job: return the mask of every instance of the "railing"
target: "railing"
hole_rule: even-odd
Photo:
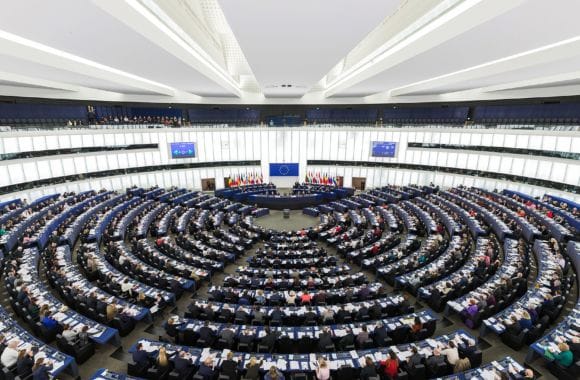
[[[450,123],[393,123],[385,122],[365,123],[347,122],[325,123],[306,123],[298,125],[272,126],[265,123],[241,122],[205,123],[187,122],[181,125],[169,125],[158,123],[145,123],[141,124],[133,123],[105,124],[78,125],[74,126],[68,125],[55,125],[5,126],[0,125],[0,132],[36,131],[47,130],[61,130],[66,131],[89,130],[111,130],[142,129],[169,128],[203,128],[207,129],[216,128],[246,128],[250,127],[255,128],[297,128],[301,127],[316,128],[349,129],[354,128],[386,128],[397,129],[418,128],[441,129],[480,129],[485,130],[489,129],[520,130],[528,130],[561,131],[565,132],[574,131],[580,131],[580,125],[548,124],[512,124]]]

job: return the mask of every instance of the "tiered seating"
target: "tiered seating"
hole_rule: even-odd
[[[413,355],[410,344],[386,346],[376,349],[368,349],[334,352],[291,354],[260,354],[261,361],[256,362],[262,372],[269,370],[271,366],[295,376],[306,376],[314,371],[316,367],[316,356],[321,355],[327,358],[331,372],[337,376],[352,379],[358,378],[360,369],[369,363],[378,368],[385,359],[389,351],[396,351],[400,359],[404,360]],[[209,366],[212,374],[214,374],[213,367],[220,367],[227,358],[230,350],[213,350],[209,348],[202,349],[141,339],[129,349],[134,358],[142,355],[135,356],[135,351],[142,351],[147,353],[147,357],[139,363],[133,362],[128,365],[128,375],[160,378],[166,376],[172,376],[173,363],[163,367],[152,365],[162,349],[169,353],[176,353],[187,361],[192,373],[202,366]],[[414,343],[423,360],[432,356],[435,350],[440,350],[446,347],[458,347],[458,351],[468,359],[473,367],[478,367],[481,363],[483,353],[475,348],[476,340],[466,332],[460,330],[454,333],[432,339],[422,340]],[[423,364],[416,365],[412,375],[421,378],[445,375],[451,372],[447,364],[442,361],[442,365],[430,368]],[[236,363],[234,367],[237,373],[243,374],[251,361],[253,353],[233,352],[232,358]],[[399,378],[409,378],[410,373],[403,371],[399,373]]]
[[[256,226],[248,208],[240,203],[180,189],[128,189],[124,196],[111,192],[54,195],[27,206],[15,201],[0,206],[0,216],[10,227],[2,239],[7,256],[5,281],[14,310],[45,343],[56,339],[59,350],[81,362],[92,356],[95,344],[120,343],[119,336],[129,333],[140,319],[150,322],[182,293],[194,293],[198,285],[260,243],[254,255],[233,273],[223,276],[223,284],[210,283],[206,300],[194,299],[186,310],[174,310],[164,325],[167,334],[157,342],[140,339],[145,355],[137,354],[127,368],[130,376],[153,378],[200,378],[210,360],[218,368],[232,356],[242,360],[231,365],[242,376],[251,357],[259,354],[261,372],[273,366],[295,378],[312,377],[317,354],[325,356],[333,374],[356,379],[361,367],[369,366],[381,372],[389,349],[399,357],[398,378],[444,377],[465,366],[480,367],[482,355],[471,336],[463,331],[436,337],[436,315],[427,308],[415,312],[405,294],[388,294],[381,280],[372,282],[357,266],[373,270],[382,279],[427,301],[432,309],[458,312],[466,325],[496,332],[505,344],[516,350],[529,343],[534,353],[545,355],[547,347],[560,354],[554,343],[565,339],[573,349],[580,339],[576,310],[551,332],[540,338],[562,311],[575,279],[570,255],[578,251],[574,230],[563,208],[510,191],[504,195],[479,189],[449,189],[389,186],[321,206],[321,223],[313,228],[281,233]],[[490,375],[492,369],[521,376],[523,368],[509,357],[457,375],[459,379]],[[575,373],[577,364],[549,367],[560,379]],[[85,329],[87,340],[77,346],[65,337],[71,325],[77,334]],[[533,288],[526,285],[534,257],[539,271]],[[168,365],[153,359],[162,345],[170,359]],[[97,378],[124,378],[122,374],[102,370],[93,375]],[[57,326],[52,331],[41,319],[48,309]],[[38,269],[44,270],[59,299],[42,282]],[[459,345],[460,366],[453,358],[454,343]],[[175,371],[174,363],[184,359],[187,365]],[[347,262],[331,254],[336,250]]]
[[[541,332],[534,338],[538,338],[534,343],[530,345],[530,350],[527,359],[531,360],[535,355],[546,356],[547,352],[550,352],[551,360],[548,364],[548,367],[552,373],[560,379],[575,379],[580,370],[580,297],[573,310],[553,329],[543,336]],[[580,282],[577,276],[580,271],[580,243],[572,241],[567,244],[567,254],[571,259],[576,270],[576,280]],[[564,342],[573,355],[571,361],[561,351],[567,347],[560,346]],[[543,306],[548,310],[553,306],[549,304]],[[564,358],[559,360],[554,360],[555,356]]]
[[[204,348],[211,347],[218,349],[235,349],[246,352],[265,351],[283,354],[300,353],[308,353],[317,351],[332,352],[339,350],[348,350],[352,344],[359,349],[382,347],[393,343],[397,344],[426,339],[435,332],[437,317],[429,311],[422,311],[417,313],[407,314],[403,316],[345,324],[335,324],[324,327],[312,325],[317,321],[309,319],[304,323],[308,326],[289,327],[285,326],[253,326],[242,324],[220,323],[220,319],[216,322],[193,319],[184,319],[177,316],[170,317],[165,327],[169,335],[176,337],[176,342],[191,346]],[[261,339],[269,333],[275,334],[276,338],[273,347],[259,347]],[[411,327],[418,318],[424,329],[415,333],[411,333]],[[354,339],[362,332],[368,328],[369,338],[363,341]],[[318,338],[323,331],[330,333],[330,340]]]
[[[528,268],[528,253],[525,243],[507,239],[504,243],[503,249],[504,255],[504,260],[500,268],[484,283],[475,289],[463,296],[447,303],[448,311],[452,310],[456,312],[461,313],[464,321],[469,327],[474,328],[479,326],[483,320],[498,311],[502,310],[514,300],[519,295],[523,294],[527,287],[526,280]],[[464,281],[463,287],[471,282],[469,278]],[[467,309],[474,304],[477,306],[469,309]],[[491,297],[493,295],[494,304]]]

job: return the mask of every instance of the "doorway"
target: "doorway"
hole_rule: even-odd
[[[366,181],[366,177],[352,177],[352,185],[355,189],[363,191],[364,189],[365,191]]]
[[[202,191],[215,191],[215,178],[203,178],[202,180],[201,178]]]

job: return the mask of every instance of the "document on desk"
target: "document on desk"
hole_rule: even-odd
[[[202,362],[205,361],[206,358],[211,357],[211,351],[210,353],[211,348],[204,348],[201,353],[201,360]]]
[[[349,351],[350,356],[351,354],[352,359],[358,359],[359,356],[358,355],[356,351],[354,350],[350,350],[352,351]]]
[[[438,345],[436,340],[430,338],[426,340],[427,344],[433,348],[436,348],[437,346]]]
[[[279,358],[276,363],[276,367],[282,371],[285,371],[287,368],[287,364],[286,360]]]
[[[300,370],[300,366],[299,362],[295,361],[290,361],[290,369],[293,370]]]

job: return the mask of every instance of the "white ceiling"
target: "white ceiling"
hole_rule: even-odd
[[[380,22],[395,11],[402,0],[303,0],[281,1],[259,0],[218,0],[226,17],[251,67],[266,96],[301,96],[308,90]],[[281,87],[282,84],[291,84],[293,87]]]
[[[580,24],[576,20],[580,10],[580,0],[551,2],[534,0],[223,0],[19,0],[5,2],[0,13],[0,95],[72,99],[174,103],[320,104],[456,101],[580,95]]]

